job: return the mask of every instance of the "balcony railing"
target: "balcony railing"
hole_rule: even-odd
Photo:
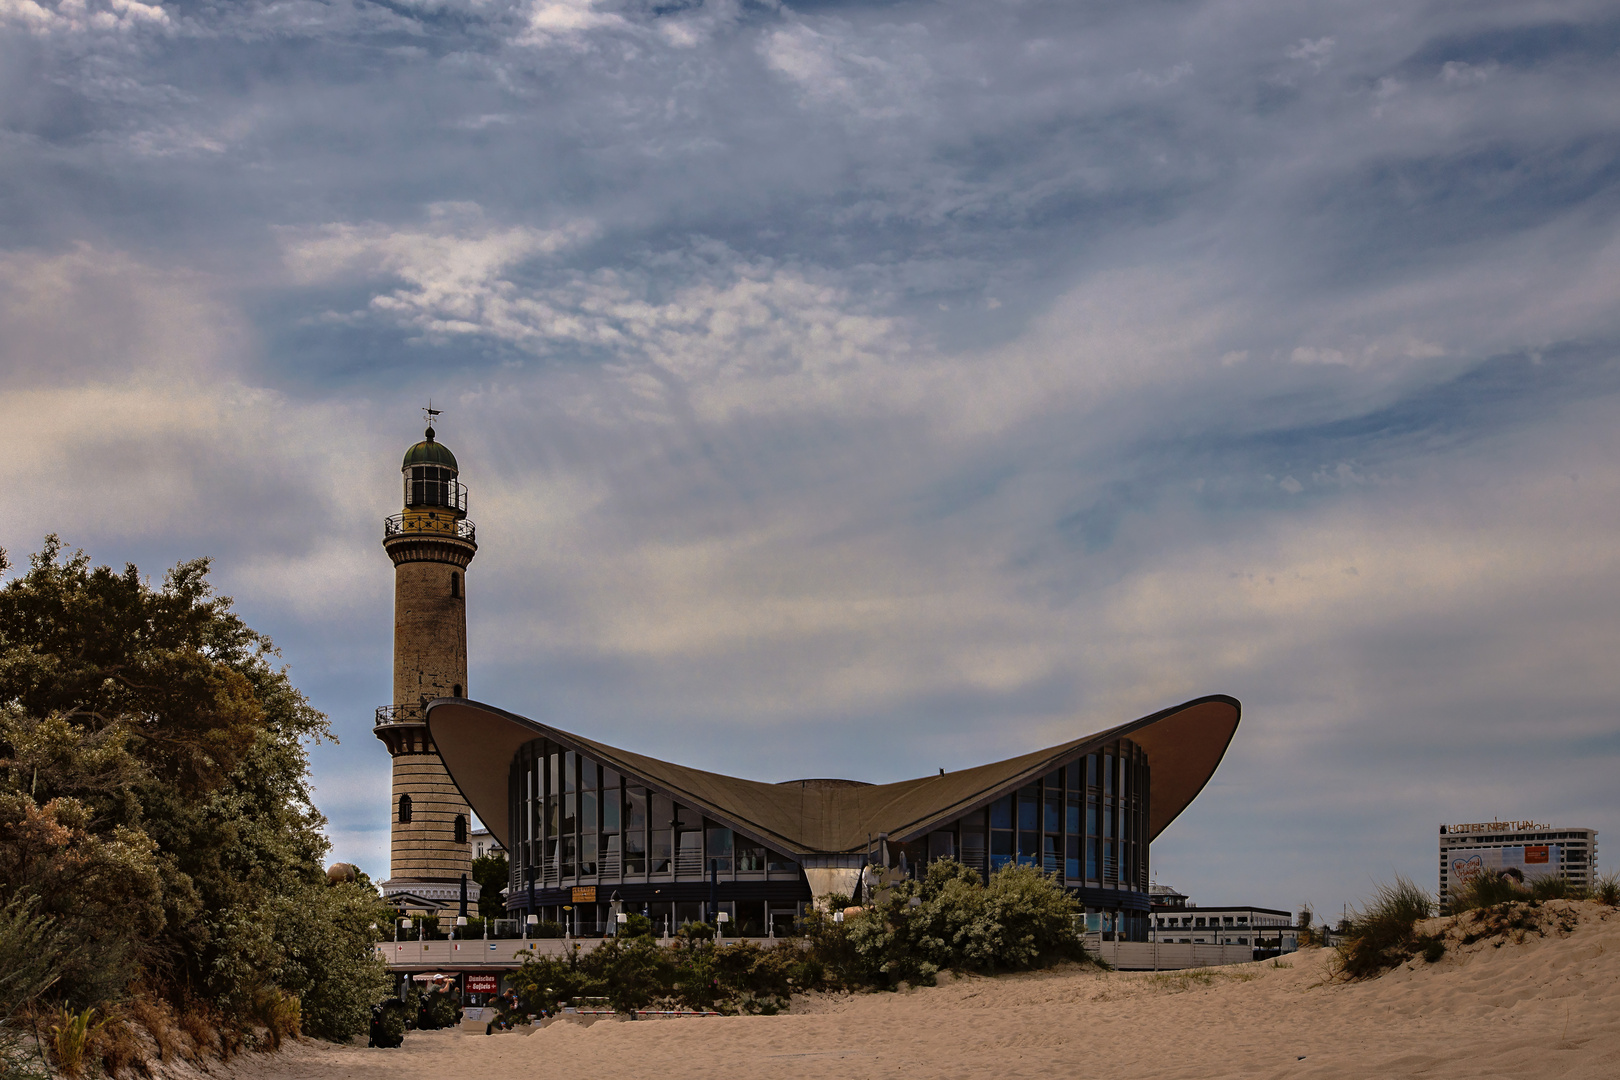
[[[375,711],[375,725],[403,723],[425,723],[425,710],[421,704],[410,703],[379,706]]]
[[[426,479],[407,476],[404,481],[404,506],[409,507],[440,507],[464,514],[467,508],[467,488],[455,479]]]
[[[465,519],[455,520],[447,514],[434,518],[423,516],[421,511],[410,515],[400,514],[385,518],[385,539],[398,536],[419,535],[431,536],[436,535],[450,536],[476,543],[474,522]]]

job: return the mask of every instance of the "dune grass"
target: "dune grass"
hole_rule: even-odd
[[[1429,945],[1428,941],[1417,941],[1415,923],[1430,916],[1434,909],[1433,897],[1408,879],[1398,875],[1392,884],[1379,884],[1371,903],[1354,914],[1347,937],[1338,947],[1338,970],[1341,977],[1354,980],[1373,977],[1401,963]]]

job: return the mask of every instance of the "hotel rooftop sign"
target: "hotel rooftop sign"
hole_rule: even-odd
[[[1534,831],[1550,829],[1551,825],[1535,823],[1531,820],[1511,820],[1447,825],[1442,825],[1440,831],[1447,834],[1509,831],[1518,832]]]

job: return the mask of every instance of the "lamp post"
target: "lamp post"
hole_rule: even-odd
[[[460,915],[455,918],[454,927],[451,932],[450,939],[455,940],[456,933],[464,928],[468,925],[468,918],[464,915]]]
[[[529,928],[538,924],[538,916],[530,912],[525,918],[523,923],[522,938],[526,943],[528,938]]]

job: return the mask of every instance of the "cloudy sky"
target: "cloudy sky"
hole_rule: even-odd
[[[1202,900],[1338,911],[1399,871],[1433,888],[1436,825],[1506,815],[1598,828],[1620,845],[1620,553],[1620,21],[1611,2],[773,2],[605,0],[0,0],[0,362],[10,482],[0,488],[0,542],[17,560],[53,530],[97,559],[152,571],[201,553],[341,737],[312,756],[337,855],[385,874],[388,764],[369,717],[390,696],[391,571],[379,537],[429,396],[463,468],[481,548],[469,578],[472,696],[612,743],[762,780],[833,774],[880,782],[1010,756],[1216,691],[1244,701],[1244,724],[1212,785],[1154,847],[1155,875]]]

